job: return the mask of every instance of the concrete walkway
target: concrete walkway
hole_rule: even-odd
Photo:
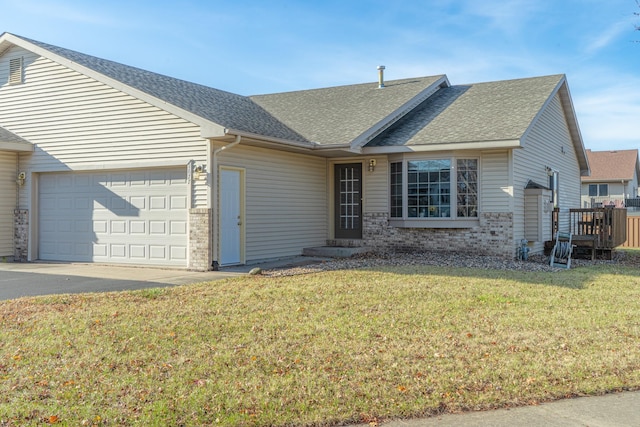
[[[400,420],[381,423],[381,427],[526,427],[530,426],[561,427],[617,427],[640,426],[640,391],[609,394],[603,396],[566,399],[534,406],[528,406],[509,409],[458,414],[451,414],[412,420]],[[364,424],[357,427],[371,426]]]
[[[244,270],[212,272],[196,272],[178,269],[172,269],[96,264],[66,263],[0,263],[0,300],[14,299],[19,297],[71,293],[122,291],[148,288],[181,285],[227,278],[245,274]]]
[[[72,293],[120,291],[180,285],[217,280],[244,275],[254,268],[271,269],[295,266],[323,261],[327,258],[297,256],[258,264],[226,267],[220,271],[196,272],[184,269],[158,268],[146,266],[130,266],[83,263],[48,262],[20,263],[0,263],[0,300],[16,299],[20,297]]]

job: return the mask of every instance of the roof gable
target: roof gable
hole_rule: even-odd
[[[514,148],[521,147],[522,141],[541,115],[552,98],[559,93],[573,144],[582,173],[588,172],[588,164],[564,74],[547,76],[463,85],[456,85],[440,89],[405,117],[367,144],[368,148],[391,152],[395,150],[414,151],[424,151],[463,148]]]
[[[281,123],[247,97],[174,78],[166,76],[37,41],[5,33],[0,38],[0,53],[11,45],[17,45],[105,83],[161,108],[166,109],[177,115],[200,125],[217,125],[222,129],[230,129],[254,133],[265,136],[299,142],[306,142],[304,138]]]
[[[308,140],[323,145],[347,143],[355,147],[361,146],[424,100],[441,86],[449,86],[445,75],[387,81],[383,88],[379,88],[378,83],[369,83],[292,92],[252,96],[251,99],[268,111],[275,117],[302,135]]]
[[[441,89],[388,131],[367,145],[370,147],[394,145],[414,146],[465,143],[505,141],[519,140],[525,133],[559,82],[561,75],[544,77],[453,86]]]
[[[597,151],[586,150],[586,152],[591,170],[591,176],[581,178],[584,181],[630,181],[639,175],[638,152],[637,148],[629,150]]]

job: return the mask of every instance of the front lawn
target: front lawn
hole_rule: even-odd
[[[197,285],[130,292],[30,298],[0,302],[0,426],[55,425],[277,425],[333,425],[529,404],[558,398],[640,388],[640,277],[636,267],[594,266],[555,272],[522,272],[413,266],[329,272],[285,277],[251,276]]]

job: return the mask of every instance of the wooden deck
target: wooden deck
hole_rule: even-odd
[[[577,252],[590,254],[592,261],[596,258],[597,253],[601,253],[611,259],[612,250],[625,242],[627,238],[626,231],[627,222],[626,209],[622,208],[603,207],[601,208],[591,208],[571,209],[567,212],[561,212],[557,208],[553,211],[552,220],[552,227],[554,239],[559,231],[565,231],[568,223],[568,231],[572,236],[572,242],[576,247]],[[568,215],[568,222],[566,217]]]

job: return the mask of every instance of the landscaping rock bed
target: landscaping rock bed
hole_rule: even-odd
[[[265,270],[261,273],[266,276],[286,276],[313,273],[324,271],[348,269],[396,266],[432,266],[458,268],[462,267],[486,269],[530,271],[560,271],[565,269],[549,267],[549,257],[542,255],[532,255],[525,261],[513,260],[497,257],[477,255],[436,252],[401,253],[395,252],[372,252],[347,258],[337,258],[319,262],[315,260],[303,265],[298,264],[282,268]],[[597,264],[626,264],[638,266],[638,257],[630,255],[624,252],[615,251],[611,260],[600,260],[572,259],[572,268]]]

